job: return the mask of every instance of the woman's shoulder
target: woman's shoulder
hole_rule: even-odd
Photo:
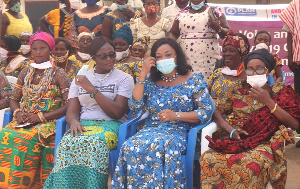
[[[275,94],[282,90],[282,89],[286,87],[286,85],[284,83],[280,82],[275,82],[272,86],[272,92]]]

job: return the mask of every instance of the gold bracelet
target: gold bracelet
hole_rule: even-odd
[[[17,118],[16,115],[18,112],[22,112],[23,110],[20,108],[16,109],[13,113],[13,117],[16,119]]]
[[[272,114],[276,111],[277,107],[277,102],[274,107],[271,111]]]
[[[37,114],[40,119],[42,123],[46,123],[47,121],[44,117],[43,113],[42,112],[38,112]]]

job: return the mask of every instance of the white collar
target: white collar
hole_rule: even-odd
[[[39,64],[35,63],[31,63],[30,66],[34,67],[32,68],[41,69],[46,69],[52,67],[54,67],[54,63],[53,65],[52,61],[46,61],[48,62],[44,62]]]

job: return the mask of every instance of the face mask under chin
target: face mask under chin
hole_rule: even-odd
[[[129,52],[129,47],[127,50],[120,52],[116,52],[116,60],[119,61],[126,58],[127,57],[128,57],[130,50]]]

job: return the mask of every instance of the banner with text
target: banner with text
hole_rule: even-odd
[[[293,85],[294,81],[294,74],[288,69],[287,62],[287,33],[282,31],[283,24],[280,19],[279,15],[289,4],[265,5],[245,5],[223,4],[209,4],[211,5],[220,7],[225,15],[230,27],[234,32],[238,32],[242,33],[248,37],[251,47],[252,51],[253,47],[255,35],[262,30],[268,31],[271,35],[271,44],[269,48],[271,53],[277,53],[281,59],[283,65],[282,68],[285,73],[286,84]]]

